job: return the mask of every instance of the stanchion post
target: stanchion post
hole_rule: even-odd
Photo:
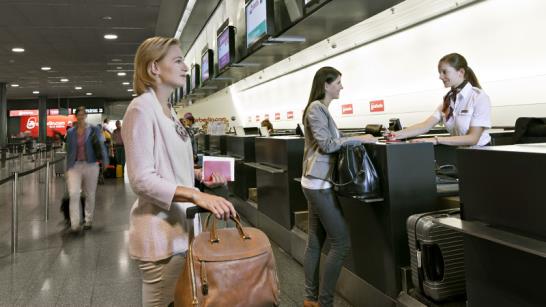
[[[22,172],[23,170],[23,155],[22,151],[19,155],[19,172]]]
[[[11,241],[11,250],[12,254],[16,254],[18,247],[18,196],[17,198],[18,190],[18,186],[19,174],[15,171],[14,176],[12,190],[12,206]]]
[[[50,162],[46,160],[46,164],[45,173],[46,171],[45,178],[45,221],[47,222],[49,218],[49,187],[50,175],[49,177],[50,169]]]

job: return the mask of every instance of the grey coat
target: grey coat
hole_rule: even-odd
[[[303,164],[303,176],[307,176],[325,180],[330,180],[333,171],[335,167],[337,152],[346,139],[341,136],[335,123],[326,106],[317,100],[310,104],[304,116],[305,138],[305,144]]]

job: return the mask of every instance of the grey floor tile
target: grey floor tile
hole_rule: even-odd
[[[118,307],[125,306],[141,306],[141,279],[128,282],[120,283],[114,283],[98,285],[95,285],[92,298],[92,306],[114,306]]]

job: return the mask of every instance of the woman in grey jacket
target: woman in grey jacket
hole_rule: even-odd
[[[370,135],[347,137],[342,137],[333,119],[328,110],[329,105],[333,99],[339,98],[339,93],[343,88],[341,82],[341,73],[332,67],[323,67],[317,71],[314,77],[309,100],[304,112],[302,121],[305,128],[305,143],[303,169],[301,184],[308,203],[309,215],[308,219],[309,231],[308,240],[304,260],[305,282],[306,295],[303,307],[332,306],[335,288],[342,264],[350,246],[350,239],[347,227],[330,180],[336,161],[336,153],[344,142],[350,141],[375,142],[377,139]],[[320,253],[327,235],[331,241],[331,247],[327,256],[322,278],[319,278],[319,269]]]

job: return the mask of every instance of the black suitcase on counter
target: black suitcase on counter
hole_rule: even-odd
[[[438,217],[460,217],[460,209],[448,209],[433,212],[411,215],[407,221],[407,228],[411,261],[412,281],[417,291],[438,302],[466,296],[463,238],[463,234],[434,222]]]

